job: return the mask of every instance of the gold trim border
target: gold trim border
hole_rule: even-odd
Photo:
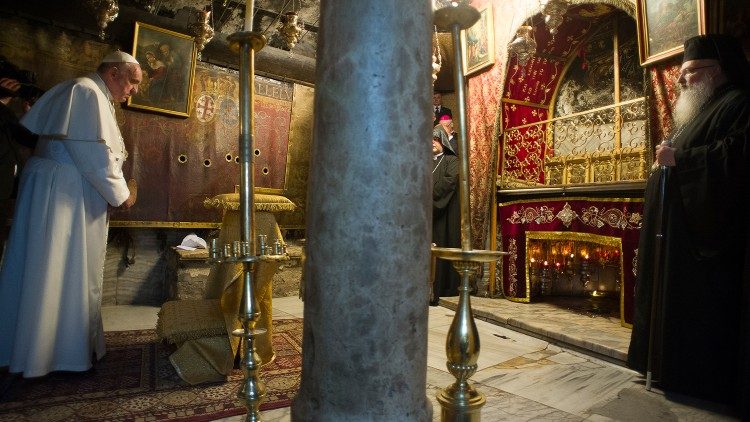
[[[607,202],[643,203],[643,198],[620,198],[598,197],[584,197],[566,196],[564,197],[557,197],[530,199],[522,199],[506,202],[498,202],[496,206],[501,207],[519,204],[549,202],[578,201]]]
[[[560,120],[590,114],[609,109],[612,109],[633,104],[640,102],[646,103],[647,97],[643,96],[637,98],[617,103],[615,103],[579,112],[573,113],[568,115],[555,117],[553,118],[511,127],[504,130],[504,133],[509,131],[521,129],[537,125],[541,125],[551,123]]]
[[[503,103],[520,105],[530,107],[537,108],[541,108],[546,110],[550,109],[550,105],[546,105],[537,103],[529,102],[515,99],[507,98],[502,98],[501,101]]]
[[[222,227],[220,222],[178,222],[156,221],[110,221],[109,227],[121,227],[144,228],[209,228],[213,229]]]

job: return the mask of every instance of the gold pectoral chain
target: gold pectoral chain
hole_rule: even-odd
[[[434,167],[432,173],[434,174],[435,171],[442,161],[445,156],[445,154],[442,154],[440,158],[436,165]]]

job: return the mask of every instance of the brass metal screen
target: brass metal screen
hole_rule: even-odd
[[[502,166],[498,183],[500,188],[517,188],[541,186],[554,186],[644,181],[647,177],[649,167],[646,98],[642,97],[586,111],[509,128],[503,132]]]

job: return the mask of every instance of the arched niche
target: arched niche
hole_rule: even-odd
[[[632,303],[634,280],[633,266],[636,258],[642,206],[640,194],[648,169],[644,71],[638,63],[637,32],[632,1],[604,0],[597,2],[573,2],[566,10],[563,21],[554,35],[550,33],[541,14],[530,16],[524,24],[530,25],[537,49],[523,67],[513,53],[508,54],[498,121],[499,161],[496,223],[494,232],[497,248],[509,252],[508,260],[497,268],[492,282],[507,300],[532,303],[536,300],[555,300],[561,290],[549,297],[538,291],[534,257],[527,249],[536,247],[527,241],[542,231],[578,236],[585,244],[603,236],[618,242],[618,266],[611,268],[602,263],[600,274],[616,275],[618,282],[611,283],[602,300],[618,310],[622,325],[629,326],[632,319]],[[557,279],[570,282],[572,275],[581,274],[584,262],[575,256]],[[581,285],[574,295],[562,299],[587,300],[586,287]],[[594,134],[597,141],[583,139]],[[560,145],[566,138],[571,144]]]
[[[525,64],[520,63],[517,54],[509,53],[501,109],[500,153],[498,183],[500,190],[546,186],[583,185],[641,182],[647,177],[647,120],[643,71],[638,62],[637,30],[631,7],[618,6],[609,1],[600,3],[573,4],[568,7],[556,34],[551,34],[541,14],[532,15],[526,22],[537,45],[536,51]]]

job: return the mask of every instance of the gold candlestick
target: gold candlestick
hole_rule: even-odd
[[[243,256],[234,259],[234,262],[243,262],[243,295],[239,318],[242,324],[242,329],[233,331],[233,335],[240,337],[245,341],[244,353],[242,362],[245,379],[242,386],[237,395],[244,400],[247,408],[246,421],[251,422],[260,421],[259,407],[265,396],[265,388],[258,376],[261,360],[255,349],[254,337],[266,331],[255,327],[260,315],[254,291],[253,272],[255,263],[259,258],[253,254],[255,250],[254,219],[254,195],[253,143],[252,135],[253,129],[254,54],[266,45],[266,37],[260,33],[251,31],[254,0],[248,0],[245,7],[246,11],[244,30],[230,35],[228,40],[233,50],[239,53],[240,68],[239,75],[240,102],[239,106],[240,128],[239,144],[240,158],[240,241],[239,248]]]
[[[447,367],[450,373],[456,378],[456,382],[442,390],[436,397],[442,408],[441,420],[478,422],[480,418],[480,409],[485,403],[485,397],[468,383],[468,379],[476,372],[480,346],[479,334],[474,321],[470,301],[470,278],[476,275],[481,263],[496,261],[507,252],[480,250],[472,250],[469,201],[469,184],[467,128],[466,115],[465,83],[460,36],[460,31],[470,28],[480,17],[479,12],[471,6],[455,3],[437,10],[434,15],[434,23],[439,30],[450,30],[453,39],[455,68],[454,77],[458,106],[458,123],[459,135],[458,144],[460,165],[459,174],[459,191],[461,222],[461,248],[432,247],[432,254],[438,258],[452,261],[454,267],[461,276],[458,307],[446,339]]]

